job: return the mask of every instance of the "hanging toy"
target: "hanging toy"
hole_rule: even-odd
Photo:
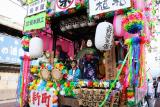
[[[129,33],[134,34],[140,32],[143,28],[144,25],[143,16],[140,10],[136,10],[132,9],[132,10],[126,13],[128,14],[124,16],[122,20],[122,24],[126,32],[127,31]]]
[[[23,36],[21,41],[22,47],[25,52],[29,52],[29,44],[31,37],[32,36],[28,34],[24,34],[24,36]]]

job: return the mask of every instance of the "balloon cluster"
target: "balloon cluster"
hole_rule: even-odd
[[[31,37],[32,36],[28,34],[24,34],[24,36],[23,36],[21,41],[22,47],[25,52],[29,52],[29,44]]]
[[[123,17],[122,22],[122,24],[125,30],[129,33],[134,34],[140,32],[143,28],[144,25],[143,16],[140,10],[136,10],[132,9],[131,11],[127,12],[127,14]]]

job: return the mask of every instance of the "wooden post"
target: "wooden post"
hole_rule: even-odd
[[[116,61],[115,50],[115,46],[113,45],[112,49],[107,51],[104,53],[105,55],[104,54],[105,58],[105,79],[110,80],[114,80],[116,76],[117,71],[116,70]]]

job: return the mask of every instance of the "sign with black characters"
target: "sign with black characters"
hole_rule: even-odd
[[[46,12],[41,12],[43,13],[40,13],[36,15],[28,17],[25,18],[24,28],[24,32],[32,30],[44,28],[45,27],[46,19],[45,20],[46,16]]]
[[[107,12],[116,10],[126,8],[131,6],[131,1],[129,0],[89,0],[89,16],[96,15],[98,14]]]
[[[28,8],[27,15],[30,16],[41,12],[46,11],[46,0],[36,0],[36,1],[28,5]]]

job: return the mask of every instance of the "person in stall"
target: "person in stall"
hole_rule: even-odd
[[[97,73],[96,75],[98,61],[98,57],[96,57],[92,52],[88,54],[87,54],[82,58],[81,63],[82,65],[83,63],[83,79],[92,80],[98,79],[97,78]]]
[[[81,72],[78,66],[77,67],[77,62],[78,61],[75,60],[71,61],[71,69],[69,71],[68,76],[68,80],[71,81],[78,81],[81,77]]]
[[[63,51],[61,45],[57,45],[56,48],[56,57],[58,60],[58,61],[63,63],[67,68],[68,69],[72,68],[71,67],[70,63],[68,62],[70,61],[69,57],[67,53]]]

